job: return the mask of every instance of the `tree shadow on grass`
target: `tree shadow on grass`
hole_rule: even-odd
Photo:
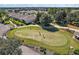
[[[58,25],[63,27],[67,27],[67,24],[69,23],[55,23]]]
[[[42,26],[43,29],[48,31],[53,32],[59,31],[60,30],[52,25],[47,25],[49,26]]]

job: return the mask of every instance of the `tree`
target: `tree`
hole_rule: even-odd
[[[79,49],[75,49],[77,50],[74,50],[74,54],[75,54],[79,55]]]
[[[54,23],[56,23],[64,26],[68,24],[68,20],[66,18],[68,13],[69,14],[71,10],[70,8],[50,8],[49,7],[48,12],[52,17],[53,15]]]
[[[56,14],[57,10],[56,8],[49,8],[48,11],[48,13],[52,15]]]
[[[69,24],[77,26],[79,26],[79,22],[78,13],[71,13],[66,17],[69,23]]]
[[[42,14],[39,21],[41,25],[46,26],[48,26],[52,21],[51,16],[48,14]]]
[[[40,52],[43,52],[44,55],[46,55],[46,48],[40,47]]]
[[[6,12],[4,11],[0,11],[0,22],[3,23],[8,19],[8,16]]]
[[[19,55],[23,52],[22,51],[19,47],[21,45],[20,41],[13,39],[7,40],[3,40],[5,39],[0,38],[0,55]]]
[[[61,11],[56,13],[56,18],[55,16],[56,20],[56,24],[57,23],[64,26],[65,25],[67,25],[66,15],[67,17],[67,15],[65,11]]]
[[[42,14],[42,13],[39,12],[36,14],[36,18],[35,23],[37,24],[41,23],[39,21]]]

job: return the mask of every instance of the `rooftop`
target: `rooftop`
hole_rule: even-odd
[[[30,23],[34,21],[36,17],[35,15],[24,15],[17,13],[13,13],[15,12],[7,14],[11,17],[15,18],[19,20],[23,20],[27,23]]]

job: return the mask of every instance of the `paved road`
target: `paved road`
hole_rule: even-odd
[[[79,30],[67,27],[64,27],[54,24],[51,23],[51,25],[55,26],[55,27],[63,29],[67,29],[72,31],[79,32]]]
[[[12,24],[16,29],[17,27],[18,26],[11,21],[9,21],[11,25]]]
[[[30,48],[26,46],[22,46],[24,45],[20,46],[20,47],[22,50],[22,55],[40,55],[40,54]]]
[[[9,29],[10,31],[10,27],[12,26],[8,25],[0,24],[0,36],[5,35],[5,34]]]

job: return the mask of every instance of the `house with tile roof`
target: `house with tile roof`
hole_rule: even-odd
[[[36,17],[36,15],[22,15],[18,13],[16,13],[12,12],[14,13],[9,13],[8,16],[16,19],[25,21],[27,23],[33,23],[31,22],[35,21]]]

